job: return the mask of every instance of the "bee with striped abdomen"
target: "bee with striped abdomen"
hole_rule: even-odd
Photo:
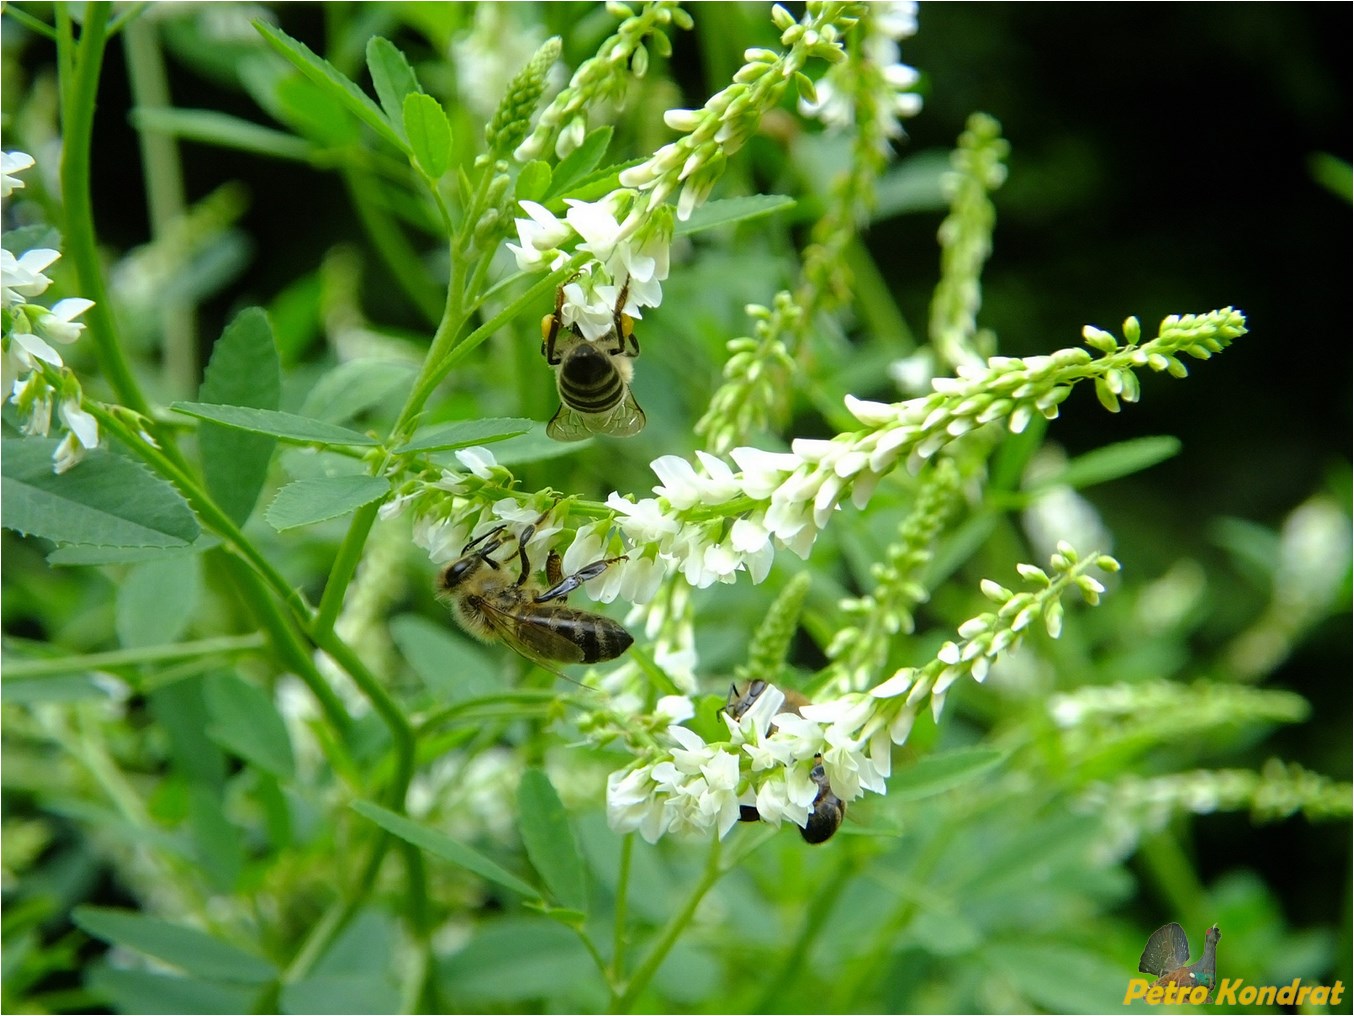
[[[537,524],[527,526],[518,537],[519,574],[513,579],[504,563],[495,560],[492,554],[511,539],[504,526],[497,527],[465,545],[461,556],[441,569],[435,585],[438,597],[450,603],[459,625],[470,634],[486,642],[501,641],[528,660],[544,665],[548,662],[591,664],[615,659],[633,643],[633,637],[621,624],[603,615],[571,607],[564,602],[569,593],[624,558],[598,560],[564,577],[559,556],[553,549],[546,560],[547,589],[533,583],[527,547]]]
[[[563,321],[564,287],[557,291],[554,313],[542,319],[542,351],[548,364],[555,368],[560,407],[546,427],[547,436],[560,441],[574,441],[597,435],[628,437],[638,433],[646,425],[646,417],[628,386],[634,374],[632,360],[640,353],[631,318],[623,312],[629,289],[629,279],[621,288],[613,312],[612,333],[594,342],[587,339],[576,326],[566,327]]]

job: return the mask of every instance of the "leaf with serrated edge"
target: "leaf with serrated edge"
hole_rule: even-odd
[[[230,405],[218,405],[190,402],[174,402],[170,408],[181,413],[242,430],[273,436],[285,441],[306,444],[370,447],[378,443],[375,439],[344,427],[285,412]]]
[[[58,543],[105,547],[185,547],[198,537],[201,530],[189,506],[172,486],[137,464],[103,449],[92,449],[81,462],[62,476],[52,472],[52,455],[59,443],[54,439],[5,439],[0,447],[0,464],[4,527]]]
[[[522,418],[487,418],[479,420],[463,421],[431,428],[396,450],[399,454],[461,448],[501,441],[527,433],[535,425],[535,421]]]
[[[385,496],[390,490],[388,481],[380,477],[362,476],[311,477],[295,481],[282,488],[265,513],[266,520],[278,531],[304,526],[349,514],[359,508]]]

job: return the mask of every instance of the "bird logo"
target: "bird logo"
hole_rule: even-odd
[[[1208,989],[1207,1001],[1211,1003],[1217,983],[1216,966],[1216,950],[1220,935],[1219,927],[1215,924],[1206,931],[1203,955],[1194,964],[1188,964],[1190,952],[1187,935],[1180,924],[1172,922],[1156,930],[1149,938],[1139,961],[1139,971],[1158,977],[1153,986],[1174,986],[1187,989],[1202,985]]]

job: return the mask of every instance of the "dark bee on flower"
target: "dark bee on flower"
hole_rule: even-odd
[[[818,789],[805,825],[800,830],[802,838],[810,844],[820,844],[831,838],[843,822],[847,804],[833,793],[820,755],[809,775]],[[741,691],[737,685],[732,685],[724,709],[734,720],[741,719],[770,685],[764,680],[752,680]],[[786,712],[799,714],[801,707],[810,704],[804,696],[792,690],[784,690]],[[760,817],[755,807],[743,804],[740,808],[740,821],[759,821]]]

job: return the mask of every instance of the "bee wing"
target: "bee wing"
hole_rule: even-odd
[[[565,405],[563,403],[546,426],[546,432],[549,437],[558,441],[575,441],[587,439],[594,433],[588,422],[588,418]]]
[[[624,398],[613,410],[600,416],[593,428],[595,433],[603,433],[618,437],[628,437],[639,433],[646,425],[647,417],[636,401],[631,390],[627,387]]]
[[[582,662],[584,658],[583,650],[568,638],[539,623],[534,623],[530,616],[518,616],[501,610],[487,601],[480,602],[485,619],[498,637],[518,654],[533,662],[539,663],[545,659],[568,663]]]

